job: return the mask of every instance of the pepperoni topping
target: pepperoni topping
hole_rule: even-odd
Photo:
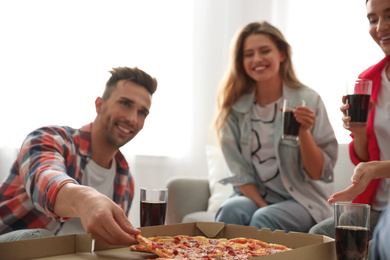
[[[137,239],[141,244],[130,247],[133,250],[158,254],[160,260],[172,259],[181,260],[195,259],[214,260],[219,257],[233,260],[248,259],[252,257],[271,254],[291,249],[284,246],[275,244],[268,244],[262,241],[248,238],[222,239],[211,239],[201,236],[192,237],[190,236],[177,236],[173,237],[165,236],[155,236],[147,239],[138,234]]]

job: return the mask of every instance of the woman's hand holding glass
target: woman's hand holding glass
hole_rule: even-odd
[[[351,116],[349,116],[347,115],[347,111],[350,107],[350,106],[346,101],[346,96],[343,96],[342,99],[342,103],[344,103],[340,106],[340,110],[343,114],[342,120],[343,122],[343,127],[351,132],[356,135],[365,134],[366,132],[366,125],[352,125],[354,126],[349,125],[349,123],[351,120]],[[371,111],[374,106],[374,102],[370,100],[369,111]]]
[[[300,122],[300,128],[299,133],[301,134],[311,129],[313,126],[315,122],[316,118],[314,111],[309,108],[305,106],[299,106],[294,110],[294,114],[296,119],[299,124]]]

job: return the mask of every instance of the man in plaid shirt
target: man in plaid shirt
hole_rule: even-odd
[[[126,160],[118,149],[131,140],[142,129],[150,108],[152,96],[157,87],[157,81],[145,72],[136,68],[119,67],[112,70],[102,97],[98,97],[95,102],[97,116],[93,122],[77,129],[65,126],[50,126],[37,129],[28,135],[21,148],[10,174],[0,186],[0,241],[20,239],[31,237],[55,234],[77,233],[88,232],[94,238],[110,244],[127,245],[135,243],[135,235],[140,233],[127,218],[134,193],[134,184]]]

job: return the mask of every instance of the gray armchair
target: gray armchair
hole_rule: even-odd
[[[215,214],[213,213],[207,212],[208,204],[208,200],[210,196],[209,182],[208,178],[175,177],[168,180],[167,184],[168,192],[168,198],[166,224],[170,224],[186,222],[195,222],[199,221],[203,222],[213,222]]]

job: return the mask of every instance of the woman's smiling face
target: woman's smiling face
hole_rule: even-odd
[[[366,5],[367,11],[367,17],[369,21],[369,33],[376,43],[380,46],[382,50],[386,55],[390,55],[390,0],[368,0]]]
[[[276,45],[268,35],[264,34],[250,34],[245,40],[243,46],[243,66],[247,75],[251,78],[256,82],[261,82],[271,80],[276,77],[280,77],[279,71],[280,67],[280,63],[284,61],[285,57],[284,53],[280,52]]]

